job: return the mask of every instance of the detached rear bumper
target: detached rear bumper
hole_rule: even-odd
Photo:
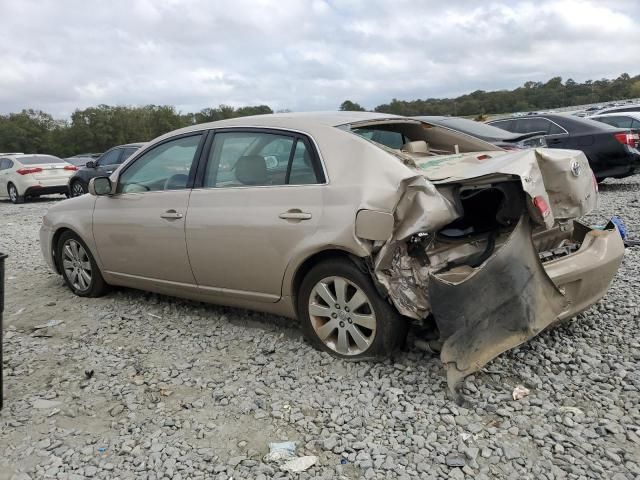
[[[578,314],[600,300],[606,293],[621,263],[625,247],[622,239],[616,229],[601,230],[585,229],[585,235],[579,250],[573,254],[544,264],[544,268],[549,276],[564,295],[568,301],[568,309],[559,315],[558,320],[568,319]],[[577,228],[583,227],[577,223]]]
[[[429,294],[433,312],[443,343],[441,358],[447,369],[449,388],[458,395],[463,378],[479,369],[498,355],[528,340],[547,328],[584,310],[604,296],[620,264],[624,251],[624,245],[617,230],[592,230],[577,223],[577,235],[584,235],[581,247],[573,254],[542,264],[532,240],[532,228],[528,217],[523,216],[507,241],[494,255],[462,281],[448,281],[446,277],[432,274],[429,283]]]

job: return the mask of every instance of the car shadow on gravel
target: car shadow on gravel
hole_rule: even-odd
[[[251,329],[276,330],[290,338],[297,338],[302,336],[298,320],[271,314],[238,308],[218,305],[210,303],[194,301],[186,299],[121,287],[114,287],[114,292],[120,292],[129,296],[134,302],[157,305],[163,308],[170,305],[187,309],[192,315],[205,315],[224,319],[232,325]]]
[[[30,197],[26,200],[24,204],[20,204],[22,205],[36,203],[34,204],[41,203],[47,203],[58,202],[66,199],[66,196],[44,196],[42,197]],[[8,199],[0,199],[0,204],[11,204],[12,202]]]
[[[638,183],[602,183],[598,185],[599,191],[603,193],[606,192],[635,192],[638,188]]]

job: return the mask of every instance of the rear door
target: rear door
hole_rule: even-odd
[[[266,129],[225,129],[216,132],[197,181],[200,188],[195,188],[191,195],[186,225],[187,246],[197,284],[212,295],[231,296],[254,301],[275,302],[280,298],[282,281],[288,262],[315,234],[321,217],[325,178],[318,155],[309,138],[292,132]]]
[[[4,197],[8,196],[8,191],[7,189],[9,173],[14,163],[9,159],[4,158],[0,160],[0,197]]]
[[[93,217],[93,231],[99,255],[107,272],[128,284],[135,282],[150,282],[156,285],[193,286],[194,282],[185,243],[185,220],[191,187],[195,173],[196,160],[200,155],[205,135],[200,131],[168,139],[151,147],[123,170],[116,182],[116,192],[111,195],[97,197]]]

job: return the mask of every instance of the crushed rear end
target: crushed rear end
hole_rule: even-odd
[[[579,151],[538,149],[506,154],[502,152],[470,153],[434,157],[404,156],[402,161],[416,169],[416,176],[404,180],[393,216],[392,234],[374,250],[373,274],[381,289],[402,314],[418,322],[433,323],[437,326],[436,345],[440,347],[451,391],[459,395],[463,379],[503,352],[526,341],[552,325],[576,315],[603,297],[619,266],[624,252],[622,239],[613,224],[601,230],[592,229],[576,220],[597,206],[597,186],[586,157]]]

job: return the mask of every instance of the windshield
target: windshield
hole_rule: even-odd
[[[25,165],[52,164],[59,163],[68,163],[63,160],[57,157],[49,155],[33,155],[29,156],[24,156],[16,158],[16,159],[20,164]]]

